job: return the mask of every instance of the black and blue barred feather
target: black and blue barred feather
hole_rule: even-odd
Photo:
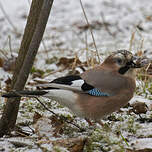
[[[105,97],[111,96],[107,93],[101,92],[99,89],[95,88],[93,89],[92,89],[86,92],[89,93],[87,94],[98,97],[104,96]]]

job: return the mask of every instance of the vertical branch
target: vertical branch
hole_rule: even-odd
[[[20,75],[15,84],[13,89],[16,90],[20,90],[20,86],[19,88],[20,85],[23,90],[23,87],[28,77],[29,73],[31,69],[36,55],[41,41],[43,36],[44,31],[47,23],[50,12],[53,2],[53,0],[44,0],[44,4],[43,4],[40,16],[34,33],[32,39],[27,53],[22,67],[19,74]]]
[[[30,12],[26,26],[25,31],[21,45],[17,61],[16,68],[16,69],[13,76],[12,89],[18,90],[22,90],[23,89],[28,77],[29,73],[31,69],[41,41],[43,36],[44,31],[46,26],[49,15],[53,2],[53,0],[33,0],[32,3],[31,7]],[[16,122],[18,112],[19,108],[20,98],[9,98],[7,102],[2,116],[0,122],[0,136],[2,136],[10,131],[14,126]]]
[[[16,69],[14,71],[12,81],[12,89],[16,81],[20,70],[22,66],[26,55],[28,50],[34,33],[36,29],[36,27],[40,14],[40,13],[43,3],[44,0],[33,0],[31,6],[29,14],[26,25],[24,32],[24,33],[20,47],[18,57],[16,63]]]

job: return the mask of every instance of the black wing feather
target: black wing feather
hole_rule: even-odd
[[[68,75],[70,76],[61,77],[56,79],[50,82],[52,83],[63,84],[68,85],[72,85],[72,81],[82,79],[79,75]]]
[[[63,84],[66,85],[72,85],[72,81],[83,79],[78,75],[70,75],[68,76],[60,77],[56,79],[55,79],[49,83]],[[58,88],[50,87],[46,87],[45,86],[45,90],[54,89],[60,89]],[[43,90],[44,88],[44,87],[40,88],[42,87],[37,87],[37,89]]]

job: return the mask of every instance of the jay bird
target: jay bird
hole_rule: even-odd
[[[109,114],[120,109],[122,107],[126,105],[133,96],[136,87],[135,80],[135,69],[143,67],[144,63],[141,58],[135,56],[130,52],[126,50],[119,50],[113,53],[105,59],[103,63],[92,69],[88,70],[83,73],[79,75],[71,75],[63,77],[58,78],[49,83],[39,85],[40,90],[30,91],[26,90],[20,91],[13,91],[3,94],[2,97],[11,98],[9,97],[34,96],[40,96],[49,98],[54,100],[58,102],[62,105],[67,107],[75,114],[80,117],[88,119],[92,119],[96,121],[96,122],[100,122],[100,119]]]

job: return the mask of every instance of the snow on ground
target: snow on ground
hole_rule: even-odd
[[[152,3],[148,0],[140,1],[142,0],[114,0],[93,0],[93,4],[91,0],[82,0],[88,19],[93,31],[97,48],[101,56],[101,61],[110,52],[119,49],[131,49],[134,53],[138,50],[148,50],[148,58],[152,53],[152,49],[151,45],[152,37]],[[62,145],[54,147],[53,142],[48,143],[49,140],[62,139],[69,137],[74,137],[83,135],[91,137],[92,141],[89,141],[91,146],[88,148],[100,151],[104,150],[107,151],[122,151],[125,149],[145,149],[147,148],[152,149],[151,142],[152,144],[151,137],[152,134],[150,122],[140,123],[139,116],[129,112],[129,108],[125,108],[119,113],[114,113],[110,118],[114,121],[105,120],[106,124],[108,124],[111,130],[106,128],[88,129],[84,134],[74,130],[72,125],[62,125],[70,130],[65,129],[64,131],[59,129],[63,135],[59,134],[57,139],[53,134],[49,124],[53,119],[46,120],[44,124],[48,125],[48,130],[44,128],[40,129],[28,139],[23,138],[23,142],[18,138],[4,138],[0,139],[0,150],[7,151],[11,150],[16,151],[41,151],[53,149],[55,151],[67,151]],[[90,32],[88,29],[81,7],[80,2],[75,0],[61,0],[59,1],[54,1],[54,3],[41,46],[34,65],[35,69],[39,69],[45,71],[49,70],[53,73],[43,78],[50,80],[68,73],[68,68],[66,71],[63,67],[56,64],[61,57],[75,57],[76,53],[82,62],[86,61],[86,48],[90,51],[88,55],[92,56],[91,50],[95,50]],[[10,49],[9,40],[11,44],[11,50],[14,52],[18,52],[31,2],[30,0],[4,0],[6,1],[0,1],[0,48],[9,58],[11,53]],[[36,112],[50,117],[50,113],[43,108],[34,99],[22,99],[17,124],[28,121],[31,123]],[[142,92],[142,89],[139,84],[135,97],[130,101],[130,105],[138,101],[146,103],[148,110],[146,114],[141,114],[144,118],[148,117],[150,119],[152,115],[151,96],[150,91]],[[49,103],[47,99],[41,99],[46,101],[48,105],[55,112],[62,116],[66,113],[69,118],[73,119],[68,109],[62,107],[54,102]],[[6,84],[4,81],[8,79],[12,74],[4,71],[3,68],[0,68],[0,87],[4,90]],[[74,121],[81,126],[87,128],[88,124],[83,120],[75,117]],[[38,137],[41,133],[44,134],[44,140],[40,145]],[[31,88],[30,84],[34,83],[33,78],[33,74],[29,78],[30,85],[29,83],[27,87]],[[10,22],[2,10],[2,7],[8,15]],[[3,54],[0,51],[0,58],[4,58]],[[132,47],[130,40],[133,35]],[[46,60],[48,60],[52,63],[46,64]],[[123,136],[129,140],[128,142],[124,140]],[[38,128],[41,126],[37,124],[39,126],[31,126]],[[59,128],[60,128],[60,124],[56,124]],[[89,151],[86,147],[84,151]],[[148,89],[151,89],[151,83]],[[2,112],[2,103],[0,109]],[[4,101],[2,97],[0,101]],[[49,135],[46,134],[50,131]],[[117,132],[119,136],[116,135]]]

